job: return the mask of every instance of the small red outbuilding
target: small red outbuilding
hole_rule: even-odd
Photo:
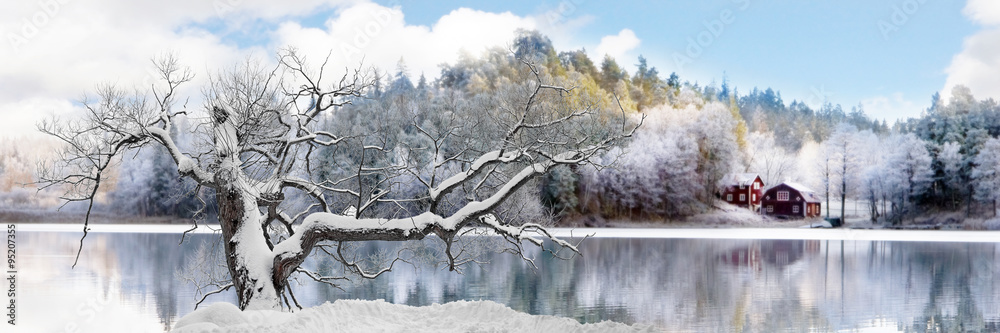
[[[728,174],[721,179],[721,199],[731,204],[753,210],[760,206],[764,184],[758,174],[752,173],[739,173],[735,174]]]

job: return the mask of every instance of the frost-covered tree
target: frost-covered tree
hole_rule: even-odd
[[[588,164],[593,157],[632,134],[637,126],[626,123],[624,117],[598,114],[596,108],[567,107],[566,96],[573,91],[543,83],[549,77],[529,62],[521,63],[522,79],[493,94],[482,95],[468,110],[479,112],[452,133],[426,131],[426,137],[448,141],[450,147],[460,147],[456,152],[423,162],[406,157],[426,146],[401,145],[393,133],[400,133],[399,125],[410,131],[420,131],[422,124],[401,117],[394,111],[376,107],[367,110],[378,123],[368,127],[375,131],[345,134],[322,129],[320,120],[360,98],[375,82],[364,70],[351,71],[331,80],[324,61],[317,69],[293,50],[281,51],[273,68],[249,61],[211,76],[204,90],[204,107],[193,110],[179,103],[178,88],[194,77],[171,56],[155,61],[164,82],[149,91],[129,91],[106,85],[98,90],[97,100],[85,101],[86,115],[76,120],[43,122],[39,129],[65,142],[59,162],[43,172],[39,182],[48,187],[65,187],[65,199],[92,204],[110,166],[129,151],[150,145],[165,147],[179,174],[195,181],[199,186],[214,189],[231,283],[223,287],[235,289],[240,309],[279,308],[291,292],[288,279],[297,274],[324,283],[336,278],[304,270],[300,265],[313,252],[324,252],[344,267],[344,271],[370,279],[390,270],[400,257],[385,259],[385,266],[370,267],[343,248],[348,241],[382,240],[383,241],[419,240],[434,233],[443,243],[446,266],[453,270],[476,261],[463,247],[463,240],[485,230],[502,237],[510,247],[504,250],[523,256],[522,246],[545,246],[547,250],[564,249],[579,253],[574,245],[554,237],[537,223],[514,224],[493,212],[534,178],[560,165]],[[318,147],[341,148],[327,151],[345,165],[355,165],[343,178],[318,178],[310,164],[317,156]],[[201,122],[197,127],[202,140],[191,152],[179,147],[169,133],[174,124],[182,118]],[[417,198],[394,194],[394,182],[405,173],[417,179],[423,189]],[[379,210],[372,207],[420,201],[422,211]],[[292,198],[307,198],[308,206],[291,202]],[[549,249],[540,238],[550,238],[556,249]],[[335,205],[342,202],[354,202],[353,208]],[[84,238],[89,217],[84,221]]]
[[[819,153],[815,166],[818,171],[821,185],[826,203],[826,218],[830,219],[830,203],[832,196],[833,185],[836,181],[834,170],[834,166],[835,158],[832,153],[833,148],[824,143],[820,146]]]
[[[750,134],[747,143],[747,150],[745,156],[746,160],[746,166],[743,172],[752,172],[757,173],[761,176],[764,183],[769,186],[778,184],[788,178],[796,172],[796,156],[788,152],[783,148],[775,143],[773,133],[767,132],[755,132]]]
[[[734,124],[724,103],[711,102],[700,108],[693,105],[680,109],[665,107],[651,110],[643,125],[626,147],[613,149],[602,156],[606,164],[618,160],[614,168],[599,170],[587,167],[581,180],[583,187],[597,193],[584,193],[590,197],[599,198],[601,213],[606,216],[638,219],[687,216],[702,212],[713,203],[719,179],[725,174],[733,171],[733,162],[737,152],[733,129]]]
[[[1000,139],[992,138],[986,141],[974,159],[974,167],[972,171],[973,186],[975,190],[975,198],[978,200],[992,202],[994,213],[996,216],[996,203],[1000,198]]]
[[[845,123],[841,123],[834,131],[828,140],[824,142],[825,149],[825,154],[829,154],[832,165],[830,168],[832,175],[836,177],[838,184],[834,187],[841,200],[841,218],[845,218],[845,210],[846,198],[851,190],[852,192],[857,184],[858,168],[858,151],[859,143],[856,139],[857,130],[855,126]]]
[[[897,185],[897,202],[904,215],[907,211],[907,207],[913,199],[923,194],[929,187],[933,179],[932,160],[924,142],[911,133],[890,138],[893,149],[887,159],[886,165],[891,171],[889,178]]]
[[[940,180],[944,185],[944,190],[948,192],[947,198],[949,199],[952,209],[955,209],[957,204],[961,199],[962,193],[967,187],[965,182],[962,176],[965,172],[966,158],[961,152],[961,145],[953,141],[949,141],[940,146],[937,156],[937,159],[940,164],[940,168],[943,173]]]
[[[880,215],[879,204],[886,194],[886,178],[884,165],[880,164],[873,165],[864,169],[861,179],[862,195],[860,197],[868,202],[869,215],[872,222],[878,221]],[[885,210],[884,204],[882,210],[883,214]]]
[[[941,206],[942,208],[957,209],[959,204],[966,203],[967,215],[971,210],[971,204],[974,200],[974,190],[970,185],[973,160],[987,139],[1000,135],[1000,107],[994,99],[976,101],[969,88],[957,84],[952,90],[950,99],[944,101],[938,93],[932,96],[930,106],[923,117],[897,123],[894,127],[904,133],[914,133],[932,148],[934,160],[935,182],[923,199],[924,204]],[[947,144],[954,153],[954,145],[958,146],[958,153],[963,157],[957,172],[946,171],[945,167],[950,166],[954,167],[959,155],[946,155],[944,149]]]
[[[886,214],[886,201],[893,192],[888,188],[892,185],[888,182],[888,174],[891,168],[886,165],[886,155],[891,149],[887,143],[886,137],[875,135],[870,129],[857,133],[856,139],[864,144],[859,147],[859,155],[860,173],[857,199],[867,201],[869,210],[869,215],[872,222],[876,222],[882,215]]]
[[[399,94],[411,91],[414,89],[412,82],[409,78],[408,69],[406,64],[403,58],[401,58],[397,63],[396,71],[390,83],[388,91]]]

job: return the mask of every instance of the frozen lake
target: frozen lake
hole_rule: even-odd
[[[995,232],[880,231],[781,229],[577,229],[558,231],[565,236],[595,233],[581,247],[584,257],[564,262],[538,253],[538,271],[511,255],[492,255],[486,267],[470,267],[461,275],[425,264],[400,267],[377,280],[343,285],[341,291],[308,281],[293,287],[299,302],[307,306],[343,298],[380,299],[400,304],[423,305],[460,300],[493,300],[522,312],[570,317],[587,323],[605,320],[653,325],[668,330],[701,331],[862,331],[866,332],[925,331],[1000,331],[999,234]],[[196,290],[179,274],[201,246],[210,247],[218,237],[209,233],[197,233],[178,246],[183,226],[93,226],[77,268],[70,269],[80,237],[79,225],[23,225],[18,225],[18,329],[25,332],[104,331],[155,332],[167,329],[181,316],[193,310]],[[210,297],[205,303],[236,300],[230,292]],[[373,243],[364,245],[366,251],[394,248],[395,244]],[[323,262],[311,262],[312,267],[325,267]]]

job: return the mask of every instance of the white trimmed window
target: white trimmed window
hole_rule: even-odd
[[[734,201],[732,199],[732,194],[727,194],[727,196],[726,201],[730,202]]]
[[[774,209],[773,211],[773,207],[772,205],[768,205],[766,209],[767,212],[769,213],[773,213]]]
[[[760,185],[760,184],[755,182],[753,188],[755,190],[759,189]]]
[[[740,202],[742,202],[746,200],[746,195],[744,194],[740,194],[739,199]]]
[[[751,198],[752,201],[756,201],[756,194],[752,194],[751,196],[752,200]]]
[[[780,201],[788,201],[789,199],[789,192],[787,191],[779,191],[777,194],[777,200]]]
[[[792,213],[799,213],[799,207],[800,206],[796,205],[792,207]]]

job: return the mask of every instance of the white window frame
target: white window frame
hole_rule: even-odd
[[[746,195],[744,194],[740,194],[739,197],[739,201],[742,202],[746,201]]]
[[[798,205],[794,205],[792,208],[792,213],[795,214],[799,213],[799,207]]]
[[[756,194],[752,194],[751,197],[751,201],[756,201]]]
[[[777,200],[780,201],[788,201],[789,199],[789,192],[787,191],[781,191],[777,192]]]
[[[730,202],[734,201],[732,199],[732,194],[727,194],[727,198],[726,201]]]
[[[773,205],[768,205],[766,209],[767,212],[769,213],[773,213],[774,209]]]

